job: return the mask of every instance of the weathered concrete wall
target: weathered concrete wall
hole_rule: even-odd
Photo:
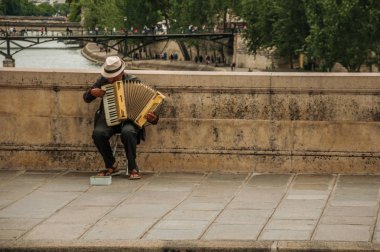
[[[380,173],[380,74],[358,74],[244,73],[138,71],[133,73],[166,94],[169,98],[163,109],[159,125],[147,127],[148,139],[138,147],[138,162],[144,171],[216,171],[233,172],[244,171],[267,172],[345,173],[356,174]],[[0,168],[61,169],[96,170],[101,166],[101,161],[92,143],[91,134],[94,113],[99,103],[85,104],[82,100],[82,92],[98,77],[98,72],[52,71],[37,69],[28,70],[18,69],[0,69],[0,83],[2,102],[0,106]],[[118,157],[124,156],[121,150]]]

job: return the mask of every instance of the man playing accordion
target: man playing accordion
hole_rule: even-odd
[[[126,157],[128,161],[128,179],[137,179],[141,178],[136,161],[136,148],[140,141],[140,140],[144,140],[145,132],[144,127],[141,128],[137,126],[132,122],[128,120],[124,121],[117,125],[111,126],[107,125],[102,101],[99,108],[96,112],[94,120],[94,129],[92,135],[93,140],[104,161],[105,169],[97,173],[98,176],[109,176],[113,174],[118,173],[119,169],[110,144],[110,138],[115,134],[120,133],[121,139],[124,146]],[[108,84],[118,81],[139,80],[124,73],[125,63],[117,56],[109,56],[106,60],[102,67],[101,73],[101,77],[83,94],[83,98],[86,103],[90,103],[97,98],[102,98],[105,94],[105,90],[102,89],[102,86]],[[157,124],[159,118],[157,114],[153,112],[149,112],[145,115],[146,121],[152,124]]]

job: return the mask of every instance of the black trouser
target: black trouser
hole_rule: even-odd
[[[111,168],[115,162],[115,158],[113,154],[109,139],[116,133],[121,133],[121,140],[124,146],[126,157],[128,161],[128,171],[137,170],[138,172],[138,168],[136,162],[136,148],[138,141],[139,134],[139,129],[131,122],[125,122],[121,125],[111,127],[107,126],[106,121],[99,118],[101,120],[97,120],[92,136],[94,142],[104,161],[106,168]]]

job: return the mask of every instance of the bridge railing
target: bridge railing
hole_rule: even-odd
[[[234,33],[234,29],[227,29],[223,31],[221,30],[207,29],[197,30],[195,31],[183,29],[157,30],[146,30],[124,31],[126,30],[108,31],[100,30],[98,31],[94,30],[78,29],[74,30],[69,28],[68,30],[58,29],[52,29],[48,28],[47,30],[34,28],[35,29],[23,29],[14,31],[1,29],[0,32],[0,36],[42,36],[40,37],[49,36],[66,36],[89,35],[129,35],[138,34],[155,35],[178,34],[215,34],[230,33]]]

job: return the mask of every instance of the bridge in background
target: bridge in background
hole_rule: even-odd
[[[194,39],[212,41],[228,48],[232,55],[233,53],[234,33],[191,33],[185,34],[181,33],[173,34],[130,34],[126,33],[118,34],[103,34],[99,35],[89,34],[83,30],[75,32],[69,31],[66,32],[50,30],[49,33],[43,34],[35,33],[30,36],[26,32],[23,36],[7,32],[3,32],[2,36],[0,36],[0,49],[0,54],[5,57],[3,64],[5,66],[14,67],[14,62],[13,55],[21,51],[32,47],[36,45],[52,41],[75,41],[79,43],[94,42],[115,50],[126,56],[131,54],[150,44],[166,40],[180,40],[179,44],[186,60],[190,60],[184,47],[183,39]],[[126,45],[128,41],[138,41],[139,43],[133,49],[129,50]]]
[[[55,17],[33,16],[0,16],[0,27],[1,31],[5,31],[9,32],[14,28],[18,34],[22,34],[24,30],[33,31],[39,31],[43,28],[47,28],[52,29],[56,31],[65,31],[67,27],[75,31],[83,30],[83,28],[79,22],[71,22],[67,21],[66,17],[61,16]]]

